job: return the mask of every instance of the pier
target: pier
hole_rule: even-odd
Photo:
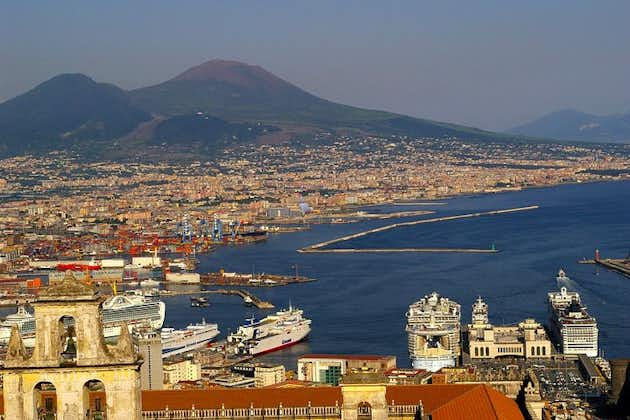
[[[630,278],[630,254],[624,259],[601,258],[599,249],[595,249],[594,259],[584,259],[577,262],[583,264],[597,264],[602,266],[606,268],[620,273]]]
[[[381,249],[342,249],[338,248],[332,249],[321,249],[330,245],[366,236],[371,234],[385,231],[401,227],[410,226],[427,223],[433,223],[452,220],[471,218],[483,216],[504,214],[539,209],[538,205],[531,206],[489,211],[485,212],[480,212],[418,220],[391,224],[344,236],[298,249],[298,252],[304,253],[329,252],[352,252],[356,253],[361,252],[463,252],[486,253],[497,253],[495,249],[440,248],[403,248]]]
[[[630,277],[630,259],[596,259],[592,260],[584,260],[578,261],[578,263],[585,264],[597,264],[602,266],[606,268],[620,273],[626,276]]]
[[[351,248],[335,248],[333,249],[315,249],[306,251],[300,250],[297,252],[318,253],[390,253],[399,252],[403,253],[406,252],[442,253],[446,252],[459,253],[496,253],[500,251],[492,248],[486,249],[464,248],[367,248],[363,249]]]
[[[290,276],[286,275],[262,274],[228,273],[220,272],[201,274],[201,283],[205,285],[214,286],[229,286],[252,287],[270,287],[285,286],[289,284],[300,283],[306,283],[315,281],[315,279],[296,275]]]
[[[217,289],[215,290],[185,291],[160,291],[161,295],[166,297],[170,296],[191,295],[213,294],[232,295],[237,295],[244,299],[245,301],[246,297],[250,299],[253,306],[255,306],[259,309],[272,309],[276,307],[273,304],[267,301],[262,300],[248,291],[240,289]]]

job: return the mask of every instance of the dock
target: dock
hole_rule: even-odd
[[[201,283],[205,285],[216,286],[229,286],[252,287],[274,287],[297,283],[306,283],[315,281],[315,279],[303,276],[287,275],[261,274],[229,273],[216,272],[201,275]]]
[[[410,226],[427,223],[433,223],[445,221],[463,219],[484,216],[505,214],[532,210],[540,208],[538,205],[531,206],[472,213],[450,216],[446,216],[391,224],[344,236],[298,249],[297,251],[303,253],[309,253],[326,251],[345,252],[349,252],[339,248],[322,250],[324,247],[381,232],[401,227]],[[488,253],[493,253],[498,251],[491,249],[484,250],[480,249],[471,250],[466,248],[401,248],[400,251],[396,249],[391,249],[376,251],[372,252],[465,252]],[[356,249],[352,252],[364,252],[363,250]],[[371,252],[366,250],[365,252]]]
[[[618,272],[627,276],[630,276],[630,259],[599,259],[594,262],[609,269]]]
[[[262,300],[248,291],[240,289],[217,289],[215,290],[185,291],[160,291],[160,295],[167,297],[169,296],[192,295],[212,294],[233,295],[240,296],[244,301],[247,296],[251,301],[252,305],[257,307],[259,309],[272,309],[276,307],[273,304],[267,301]]]

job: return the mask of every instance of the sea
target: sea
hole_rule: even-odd
[[[580,260],[593,258],[595,249],[599,249],[602,257],[625,258],[630,251],[630,181],[573,184],[511,192],[463,196],[415,205],[388,205],[365,208],[370,212],[393,212],[407,210],[430,210],[436,213],[419,217],[368,221],[345,224],[314,225],[307,231],[271,235],[267,241],[258,244],[220,247],[213,253],[199,256],[201,273],[221,270],[250,273],[294,274],[297,268],[299,274],[316,279],[311,283],[268,288],[250,288],[254,294],[282,308],[290,305],[301,308],[312,321],[312,332],[305,342],[263,357],[262,361],[285,364],[288,369],[295,369],[297,357],[306,353],[396,355],[399,367],[409,366],[405,315],[410,304],[435,291],[461,304],[463,324],[470,321],[472,304],[479,295],[488,303],[491,323],[513,324],[531,317],[544,324],[547,320],[547,293],[563,286],[578,292],[599,324],[601,350],[606,357],[630,357],[630,278],[594,265],[578,264]],[[356,248],[489,248],[493,246],[501,252],[484,254],[440,253],[405,253],[301,254],[296,249],[341,236],[401,221],[520,207],[538,205],[536,210],[400,227],[355,239],[337,246]],[[218,323],[223,337],[251,317],[262,317],[270,312],[244,306],[237,296],[208,295],[212,306],[205,308],[191,308],[188,296],[168,297],[165,325],[180,328],[202,319]],[[559,284],[555,278],[559,269],[564,269],[571,280]]]

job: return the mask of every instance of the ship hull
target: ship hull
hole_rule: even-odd
[[[182,340],[163,340],[162,358],[184,353],[205,347],[215,339],[220,333],[218,330],[214,330],[214,331],[207,333],[189,337],[189,338]]]
[[[304,340],[310,332],[310,327],[302,327],[297,331],[293,331],[289,333],[281,333],[272,335],[256,341],[249,349],[249,354],[256,356],[273,352],[296,344]]]

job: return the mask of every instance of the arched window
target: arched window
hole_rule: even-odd
[[[542,355],[545,356],[546,354],[546,349],[543,345],[542,350]]]
[[[536,355],[539,356],[540,356],[540,348],[538,345],[536,348]]]
[[[86,418],[90,420],[103,420],[107,419],[107,413],[106,392],[104,383],[99,380],[90,380],[85,383],[83,387],[83,405]]]
[[[60,352],[61,364],[66,366],[71,365],[76,365],[77,357],[77,343],[74,318],[70,316],[64,316],[59,319],[59,328]]]
[[[35,419],[41,419],[56,418],[57,414],[57,399],[55,386],[50,382],[40,382],[35,385],[33,392],[34,416]]]
[[[474,349],[475,357],[478,357],[479,355],[479,350],[476,346]]]
[[[357,412],[358,418],[365,420],[368,420],[372,418],[371,407],[371,405],[367,402],[360,402],[357,408]]]
[[[486,356],[488,357],[490,354],[489,347],[486,347]]]
[[[534,356],[535,352],[534,346],[532,346],[531,349],[531,356]]]

